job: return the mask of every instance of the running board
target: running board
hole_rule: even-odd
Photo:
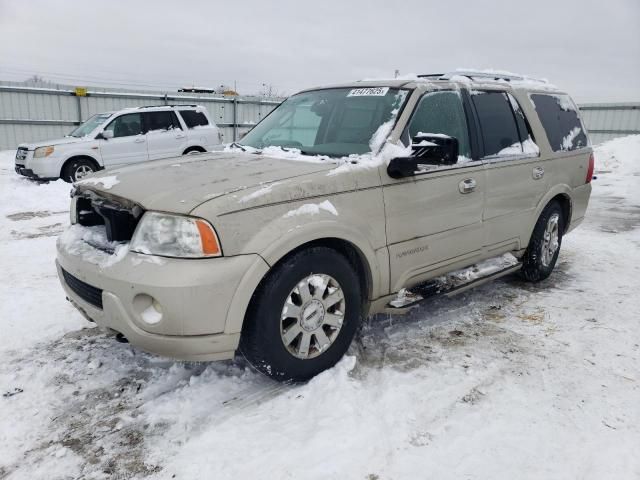
[[[431,281],[417,286],[410,290],[403,290],[387,305],[384,311],[386,313],[405,313],[414,307],[426,300],[441,295],[447,297],[451,297],[462,292],[489,282],[518,271],[522,268],[522,263],[518,262],[505,268],[474,279],[468,282],[459,284],[454,286],[450,286],[440,281]]]

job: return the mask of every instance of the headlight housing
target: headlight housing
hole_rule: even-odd
[[[137,227],[130,245],[130,250],[138,253],[181,258],[205,258],[222,256],[222,250],[215,230],[207,221],[201,218],[148,211],[144,214]]]
[[[46,157],[52,154],[55,150],[54,146],[46,146],[42,147],[39,147],[35,149],[34,154],[34,158],[41,158]]]

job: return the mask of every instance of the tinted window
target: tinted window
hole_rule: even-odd
[[[138,135],[143,133],[142,126],[142,117],[140,113],[133,113],[120,116],[113,120],[105,129],[113,131],[114,137],[122,137]]]
[[[484,156],[509,155],[518,154],[522,154],[522,148],[514,114],[507,96],[504,92],[473,92],[472,99],[477,112],[480,124],[484,146]]]
[[[170,111],[159,111],[155,112],[149,112],[145,113],[146,131],[163,131],[174,129],[181,129],[180,125],[174,112]]]
[[[192,110],[185,110],[179,112],[188,128],[192,128],[196,126],[203,126],[210,125],[204,113]]]
[[[573,150],[587,146],[588,144],[586,133],[578,114],[577,108],[568,95],[532,94],[530,97],[535,107],[552,149],[555,151],[566,150]]]
[[[456,138],[459,143],[459,155],[471,158],[466,119],[461,99],[458,92],[436,92],[424,94],[415,110],[408,127],[409,137],[413,138],[420,133],[444,134]]]

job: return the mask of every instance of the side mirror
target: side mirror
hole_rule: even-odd
[[[438,134],[425,134],[421,133],[412,138],[412,152],[410,157],[398,157],[391,160],[388,167],[388,174],[393,178],[400,178],[417,175],[429,171],[429,166],[439,166],[452,165],[457,163],[459,148],[458,140],[456,138]]]
[[[104,131],[97,134],[96,139],[102,139],[106,140],[110,139],[114,137],[114,134],[112,130],[104,130]]]

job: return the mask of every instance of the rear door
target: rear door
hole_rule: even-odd
[[[131,113],[118,116],[107,125],[104,130],[113,132],[113,138],[99,140],[99,149],[105,167],[111,166],[145,161],[148,160],[146,137],[144,134],[142,115],[141,113]]]
[[[493,255],[526,247],[526,234],[530,231],[531,219],[539,202],[547,190],[546,161],[540,155],[540,150],[536,144],[524,113],[516,99],[509,92],[496,90],[473,90],[471,96],[480,133],[482,156],[487,174],[487,186],[485,194],[484,225],[484,243],[488,254]]]
[[[388,176],[386,170],[381,169],[387,227],[387,239],[390,258],[390,286],[392,292],[414,285],[453,268],[472,264],[482,253],[482,216],[485,187],[485,172],[480,161],[473,161],[468,117],[469,107],[463,101],[463,94],[458,91],[433,91],[422,94],[402,137],[406,144],[420,133],[441,134],[457,138],[460,146],[457,165],[429,169],[410,178],[394,179]]]
[[[170,110],[162,110],[164,111],[147,112],[143,113],[147,132],[146,137],[148,146],[149,158],[151,160],[159,159],[177,156],[181,155],[185,149],[187,144],[187,138],[175,113]]]

